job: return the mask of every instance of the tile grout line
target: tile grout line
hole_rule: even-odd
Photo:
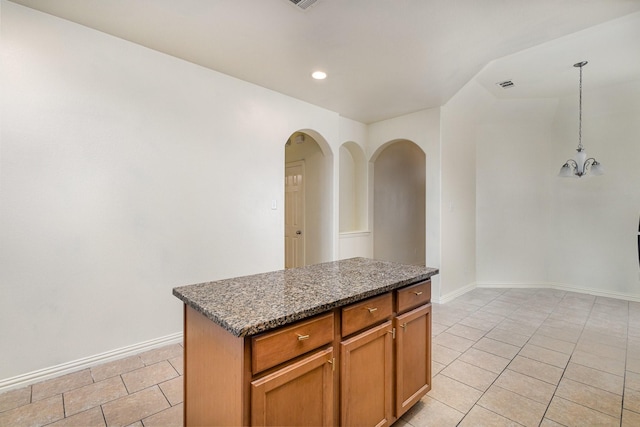
[[[621,401],[619,422],[622,426],[622,417],[624,409],[624,400],[626,377],[626,363],[628,355],[628,338],[629,316],[629,307],[627,304],[627,330],[625,354],[625,369],[622,376],[623,384],[622,397]],[[558,396],[558,398],[566,400],[572,403],[613,418],[613,416],[598,409],[589,407],[582,404],[561,396]],[[583,334],[597,301],[597,297],[596,297],[583,327],[576,343],[576,347],[583,335]],[[612,373],[584,365],[577,362],[572,362],[577,365],[584,366],[595,370],[613,375]],[[566,365],[568,368],[568,364],[572,361],[573,354],[576,350],[575,347]],[[558,387],[564,376],[566,371],[566,367],[565,368],[559,382],[558,383]],[[581,381],[576,381],[588,386],[590,385],[581,382]],[[553,396],[555,398],[555,391]]]
[[[157,383],[158,387],[165,398],[168,404],[169,404],[169,408],[173,407],[174,405],[171,404],[168,397],[160,385],[162,383]],[[176,378],[177,377],[175,377],[171,379],[163,382],[164,383],[165,383],[172,380]]]
[[[520,348],[520,350],[513,357],[510,361],[496,377],[492,382],[482,394],[474,404],[470,410],[466,413],[457,425],[460,425],[476,405],[480,406],[482,408],[511,421],[517,424],[523,425],[518,422],[509,418],[503,414],[499,414],[494,411],[490,409],[486,408],[478,403],[490,388],[494,385],[497,380],[508,368],[511,363],[520,353],[524,347],[530,340],[540,327],[539,325],[535,331]],[[502,322],[500,322],[484,335],[483,337],[498,327]],[[523,306],[520,302],[517,309],[508,314],[512,314]],[[534,400],[515,392],[512,393],[516,394],[527,399]],[[547,320],[550,315],[548,313],[544,320]],[[513,320],[507,315],[504,320],[510,319]],[[540,424],[544,418],[544,413],[539,423]],[[495,386],[500,387],[499,384]],[[525,374],[521,375],[529,376]],[[544,323],[544,321],[540,324]]]
[[[100,404],[99,406],[103,421],[105,426],[108,426],[105,414],[104,415],[103,404]]]
[[[468,350],[468,348],[465,352],[461,352],[461,354],[457,356],[442,369],[441,369],[437,375],[442,375],[442,371],[447,367],[457,360],[463,354]],[[496,299],[501,295],[506,292],[501,292],[499,295],[489,301],[489,302],[482,306],[480,306],[470,313],[474,314],[481,310],[481,308],[485,306]],[[471,408],[467,411],[456,425],[456,426],[460,424],[466,417],[471,410],[477,404],[477,400]],[[438,335],[445,332],[452,327],[459,324],[459,322],[470,316],[468,315],[457,321],[454,325],[449,326]],[[458,412],[462,412],[455,408],[454,408],[446,403],[432,397],[429,397],[435,400],[444,405]],[[487,331],[483,336],[483,337],[490,332],[496,327],[494,326],[491,330]],[[484,395],[484,391],[483,393],[478,400]],[[480,340],[476,340],[475,344]],[[407,423],[412,426],[414,424]],[[456,380],[452,378],[453,381],[458,381]],[[433,341],[434,336],[431,340]],[[456,351],[458,350],[450,349]],[[472,345],[470,348],[474,346]],[[476,304],[471,304],[474,305]],[[449,347],[444,347],[447,348]]]
[[[458,427],[465,419],[473,409],[475,406],[479,406],[486,410],[488,410],[491,412],[510,420],[511,421],[517,423],[515,424],[520,424],[515,421],[510,419],[487,408],[486,408],[478,403],[486,393],[495,383],[498,378],[502,375],[509,365],[513,359],[513,357],[510,361],[495,378],[487,388],[483,391],[482,392],[481,396],[476,400],[470,409],[466,412],[462,418],[457,424]],[[505,320],[509,318],[508,316],[504,316],[504,319],[491,328],[488,332],[487,330],[480,339],[476,340],[475,344],[495,329]],[[506,293],[506,291],[502,293],[501,292],[500,296],[497,296],[488,303],[483,306],[484,307],[491,302],[495,301],[498,298]],[[476,310],[477,311],[475,312],[480,311],[482,307],[481,307]],[[519,304],[518,308],[522,306]],[[465,350],[465,352],[461,354],[461,355],[467,352]],[[454,361],[458,359],[460,356],[454,360]],[[473,348],[473,344],[472,346],[469,348]]]
[[[586,319],[582,326],[580,333],[576,342],[574,345],[574,348],[569,356],[569,358],[566,363],[564,367],[563,369],[562,367],[562,375],[559,380],[557,385],[556,383],[555,387],[555,390],[550,399],[546,409],[541,419],[539,424],[541,424],[544,419],[552,400],[556,395],[557,389],[562,379],[563,378],[569,363],[570,362],[573,355],[573,353],[576,349],[575,348],[579,342],[585,329],[587,322],[588,324],[588,319],[590,318],[592,310],[596,303],[596,299],[594,299],[594,301],[591,305],[591,310],[590,308],[589,314]],[[520,351],[510,360],[512,361],[516,356],[520,355],[520,353],[524,347],[528,344],[531,339],[538,331],[542,325],[550,316],[555,310],[556,309],[558,304],[565,298],[566,294],[565,292],[565,295],[561,299],[556,302],[554,310],[550,311],[545,318],[536,329],[529,337],[525,343],[520,347]],[[470,410],[466,413],[460,422],[461,423],[466,417],[470,412],[473,407],[474,406],[478,405],[478,403],[482,398],[486,392],[486,390],[485,390],[478,400],[474,404]],[[514,310],[506,316],[504,316],[505,318],[504,320],[510,319],[511,320],[515,320],[513,319],[508,316],[514,313],[521,308],[523,304],[521,302],[518,306],[518,308]],[[502,374],[506,370],[507,370],[509,365],[507,365],[498,376],[487,389],[488,390]],[[535,359],[531,359],[525,356],[520,356],[522,357],[542,363],[552,366],[556,366]],[[484,337],[489,333],[498,327],[501,322],[489,331],[488,331],[482,336]],[[585,408],[591,409],[609,416],[611,415],[602,412],[596,409],[587,407]],[[534,400],[522,395],[520,393],[514,392],[513,393],[525,398],[532,400]],[[503,417],[519,424],[517,421],[512,420],[504,415],[500,414],[497,414],[499,415]],[[445,366],[448,366],[460,357],[464,352],[461,355],[457,357],[447,365]],[[496,413],[496,412],[484,407],[482,408],[491,412]],[[575,402],[571,402],[577,404],[584,407],[585,406]],[[527,376],[531,378],[534,378],[525,374],[521,374]],[[556,350],[548,349],[549,350],[555,351]],[[443,402],[439,402],[443,404],[445,403]],[[456,325],[452,325],[451,327],[452,327]],[[463,320],[465,319],[461,319],[461,321]],[[628,326],[628,322],[627,320],[627,324]],[[512,332],[514,331],[510,331],[508,332]],[[555,338],[553,339],[557,339],[559,338]],[[476,344],[478,340],[476,340]],[[563,341],[565,340],[561,340],[559,341]],[[445,331],[442,332],[446,332],[446,329]],[[454,380],[456,379],[451,378]],[[558,398],[560,398],[559,395]],[[495,297],[498,298],[500,297]],[[547,335],[542,335],[545,336]],[[552,338],[554,337],[549,337]],[[445,369],[444,367],[443,370]],[[596,368],[591,368],[594,369]],[[626,374],[625,377],[626,379]],[[552,385],[554,384],[549,384]]]
[[[125,381],[123,377],[123,374],[119,374],[120,379],[124,386],[128,396],[132,394],[129,390]],[[132,372],[134,371],[129,371]]]
[[[507,369],[510,364],[520,352],[529,341],[531,337],[536,333],[534,332],[520,348],[520,351],[510,359],[510,363],[507,364],[491,383],[482,393],[480,397],[476,400],[469,410],[465,413],[460,421],[455,425],[460,425],[473,409],[475,406],[479,406],[486,410],[487,410],[508,420],[520,425],[517,421],[513,420],[502,414],[499,414],[494,411],[483,406],[478,404],[478,403],[490,388],[494,385],[497,380]],[[515,309],[507,315],[500,317],[505,317],[502,321],[498,323],[488,331],[485,332],[482,337],[475,341],[474,345],[485,336],[497,328],[503,321],[508,320],[515,320],[508,316],[514,313],[524,305],[521,303],[519,303],[517,308]],[[507,292],[503,292],[499,295],[494,298],[489,302],[483,306],[476,309],[473,313],[480,311],[484,307],[497,299],[501,296]],[[459,357],[466,353],[469,349],[467,349],[458,356],[447,365],[447,367],[457,360],[459,359]],[[467,317],[466,317],[457,322],[455,325],[453,325],[442,332],[445,332],[452,327],[458,324]],[[530,399],[515,392],[513,393],[525,398]],[[467,384],[461,383],[470,387],[475,389],[476,388]],[[441,403],[447,406],[452,407],[443,402],[439,401]],[[545,320],[549,317],[550,313],[546,315]],[[438,375],[440,375],[443,370],[444,372],[445,366]],[[448,377],[456,382],[458,380]],[[536,332],[539,328],[539,325],[536,329]],[[473,348],[473,344],[472,346],[468,348]],[[504,344],[509,344],[508,342]],[[480,367],[478,368],[485,369]],[[477,389],[475,390],[482,391]],[[501,356],[495,355],[499,357]]]
[[[630,307],[628,304],[627,311],[627,330],[626,341],[627,345],[625,351],[625,363],[623,381],[622,395],[620,413],[620,427],[622,427],[623,418],[624,414],[624,406],[626,391],[626,386],[627,366],[629,354],[629,333],[630,311]]]
[[[548,403],[539,425],[541,425],[542,421],[545,419],[550,406],[556,396],[557,391],[560,384],[565,375],[567,368],[573,357],[573,354],[576,350],[581,337],[583,333],[589,318],[593,310],[595,303],[596,299],[595,297],[592,303],[588,314],[585,321],[582,326],[582,328],[572,351],[560,377],[557,384],[555,386],[554,391]],[[548,418],[552,421],[557,422],[557,421]],[[560,396],[557,397],[560,398]]]
[[[64,393],[61,393],[62,404],[63,414],[63,419],[67,418],[66,408],[65,403],[65,398]]]

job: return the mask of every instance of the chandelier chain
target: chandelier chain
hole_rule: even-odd
[[[581,65],[579,68],[580,72],[579,93],[579,138],[578,151],[582,151],[583,148],[582,143],[582,70],[583,66]]]

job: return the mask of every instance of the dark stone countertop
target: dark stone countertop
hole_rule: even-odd
[[[302,267],[173,288],[173,295],[237,337],[252,335],[297,321],[317,314],[420,281],[425,280],[438,273],[438,269],[363,258],[354,258]]]

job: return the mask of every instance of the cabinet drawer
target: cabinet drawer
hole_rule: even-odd
[[[268,332],[252,338],[252,370],[254,374],[284,362],[333,341],[334,335],[334,313],[329,313],[324,315],[296,323],[290,326],[279,329],[273,332]]]
[[[431,295],[431,280],[425,281],[397,290],[398,313],[400,313],[430,301]]]
[[[388,293],[359,302],[342,309],[342,336],[344,337],[367,327],[375,324],[390,317],[393,311],[392,295],[389,291]]]

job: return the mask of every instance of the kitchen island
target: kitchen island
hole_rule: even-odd
[[[431,388],[431,332],[430,277],[438,273],[437,269],[359,258],[354,258],[309,266],[175,288],[172,293],[184,302],[185,390],[185,425],[387,425],[392,423]]]

